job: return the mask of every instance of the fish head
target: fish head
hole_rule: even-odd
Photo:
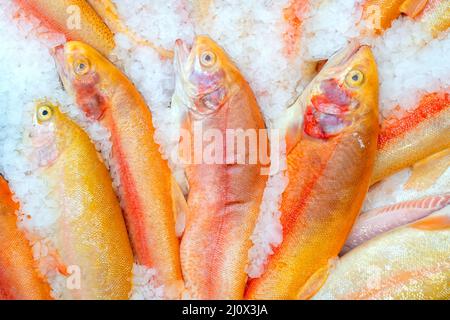
[[[190,111],[197,115],[208,115],[214,113],[221,108],[233,92],[235,85],[236,78],[239,77],[239,72],[224,51],[212,40],[206,36],[197,36],[191,48],[183,41],[178,39],[175,46],[175,57],[174,64],[177,77],[176,80],[176,90],[175,94],[181,98],[184,105],[188,107]]]
[[[324,139],[339,135],[343,132],[355,130],[354,126],[360,124],[360,119],[365,119],[368,114],[372,115],[371,119],[377,119],[378,109],[378,79],[376,63],[370,47],[363,45],[352,44],[329,59],[323,68],[307,88],[304,103],[305,108],[303,124],[305,133],[312,137]]]
[[[31,147],[31,157],[38,167],[48,167],[55,163],[56,159],[69,147],[72,141],[71,128],[71,124],[60,111],[58,105],[48,100],[41,100],[36,102],[33,117],[33,124],[28,135]]]
[[[109,87],[107,84],[116,73],[111,72],[111,63],[97,51],[90,46],[82,42],[76,41],[72,41],[54,48],[52,53],[55,60],[60,78],[66,91],[76,99],[76,104],[87,117],[92,120],[100,120],[103,116],[108,105],[105,100],[104,95],[102,91]]]

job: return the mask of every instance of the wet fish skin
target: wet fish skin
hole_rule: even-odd
[[[51,300],[50,288],[39,272],[37,263],[34,261],[30,243],[23,232],[18,228],[17,224],[18,220],[17,213],[19,206],[12,198],[13,196],[7,182],[0,176],[0,300]]]
[[[425,217],[441,209],[450,204],[450,193],[441,195],[431,196],[416,200],[407,201],[368,211],[361,214],[354,226],[341,253],[345,253],[380,234],[420,219]]]
[[[331,299],[367,300],[372,299],[379,300],[383,299],[426,300],[436,299],[441,300],[450,298],[450,292],[448,284],[450,280],[450,255],[449,251],[450,229],[450,207],[447,206],[439,211],[423,219],[406,226],[401,227],[376,237],[356,248],[344,256],[337,262],[326,283],[314,297],[315,300]]]
[[[242,299],[247,279],[245,268],[248,262],[248,251],[252,244],[250,238],[256,223],[267,178],[262,172],[263,165],[258,155],[257,163],[238,163],[236,160],[239,155],[249,157],[260,149],[249,149],[245,155],[233,150],[234,161],[225,160],[230,147],[225,144],[223,157],[218,163],[198,162],[189,162],[186,167],[186,175],[190,188],[188,198],[188,203],[190,210],[181,244],[181,254],[183,273],[186,285],[186,297],[198,299]],[[212,40],[205,36],[197,36],[191,50],[181,40],[177,41],[175,53],[175,67],[177,74],[177,89],[174,95],[172,106],[184,114],[183,128],[195,139],[195,126],[202,126],[204,132],[215,129],[224,138],[227,130],[252,130],[258,137],[257,144],[263,139],[268,145],[267,136],[259,137],[259,130],[265,129],[264,121],[251,88],[225,52]],[[195,156],[194,152],[205,152],[205,147],[196,150],[192,140],[190,146],[192,160]]]
[[[298,118],[291,118],[287,126],[287,137],[289,149],[287,157],[289,183],[283,194],[280,208],[283,231],[283,241],[269,258],[263,276],[250,280],[246,293],[247,299],[306,299],[313,295],[320,287],[326,279],[330,261],[336,257],[341,249],[359,211],[369,186],[369,181],[375,156],[378,130],[378,79],[375,61],[370,49],[365,46],[351,46],[333,57],[324,67],[293,106],[287,111],[289,116],[305,114],[303,122]],[[364,80],[355,87],[348,86],[344,79],[353,78],[356,72],[359,76],[363,75]]]
[[[172,176],[167,161],[163,159],[154,137],[155,132],[150,111],[142,96],[131,82],[122,72],[98,52],[88,45],[80,42],[70,42],[56,49],[54,54],[64,86],[74,97],[78,108],[89,118],[106,128],[111,135],[112,149],[112,158],[110,162],[120,181],[119,193],[133,249],[138,263],[156,269],[158,282],[165,287],[165,293],[168,298],[179,298],[183,286],[179,255],[179,241],[176,234],[172,191]],[[88,70],[79,71],[80,64]],[[178,200],[185,201],[181,194]]]
[[[390,121],[385,120],[382,127],[378,140],[378,149],[371,185],[392,174],[410,166],[419,161],[450,147],[450,139],[446,139],[450,134],[450,94],[445,93],[435,93],[424,96],[417,107],[411,112],[407,113],[404,117]]]
[[[362,18],[365,22],[369,24],[368,28],[376,34],[380,34],[391,26],[392,21],[398,18],[401,14],[400,8],[402,4],[406,0],[365,0],[362,5],[363,11]]]
[[[85,132],[60,111],[58,106],[48,101],[39,101],[36,106],[36,121],[30,135],[33,150],[32,157],[39,163],[35,173],[44,179],[49,187],[49,194],[57,204],[58,215],[56,234],[49,240],[58,264],[58,272],[64,276],[70,275],[69,267],[76,266],[80,277],[80,288],[63,287],[62,297],[66,299],[128,299],[131,288],[133,256],[124,221],[118,200],[114,192],[108,171],[99,157],[98,153]],[[41,111],[45,109],[45,116]]]
[[[87,1],[83,0],[14,0],[20,7],[40,20],[49,30],[64,34],[68,41],[73,40],[78,40],[83,41],[91,45],[104,54],[109,54],[115,46],[114,35]]]

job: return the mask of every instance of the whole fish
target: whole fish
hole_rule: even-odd
[[[380,235],[356,248],[344,256],[337,262],[326,283],[313,299],[405,299],[450,299],[450,252],[449,248],[450,238],[450,207],[447,206],[439,211],[425,218],[408,225]]]
[[[182,127],[188,132],[191,138],[187,147],[192,161],[186,161],[186,175],[190,188],[188,198],[189,213],[181,245],[181,254],[183,274],[185,280],[187,297],[199,299],[242,299],[247,277],[245,269],[249,261],[248,252],[252,244],[250,238],[256,223],[267,178],[262,172],[263,164],[259,155],[259,144],[267,141],[267,135],[259,135],[266,128],[253,92],[237,68],[223,50],[212,40],[205,36],[197,36],[191,49],[181,40],[177,40],[175,49],[176,89],[172,103],[172,107],[186,113]],[[205,134],[214,133],[222,140],[230,130],[255,133],[254,148],[248,145],[244,151],[239,149],[237,140],[225,143],[221,140],[219,149],[214,156],[214,162],[206,159],[195,160],[196,156],[209,154],[210,140],[198,148],[195,140],[204,138],[196,135],[196,128],[200,128]],[[253,162],[249,159],[256,154],[258,158]],[[238,157],[243,157],[246,161],[239,161]]]
[[[19,205],[13,201],[13,196],[6,181],[0,175],[0,300],[46,300],[51,299],[49,285],[44,280],[42,276],[39,272],[37,262],[34,261],[30,243],[25,237],[24,233],[18,228],[17,224],[18,220],[17,213],[19,209]]]
[[[416,200],[407,201],[372,210],[362,213],[353,227],[352,231],[346,241],[346,243],[341,253],[344,253],[356,247],[380,234],[423,218],[449,205],[450,203],[450,193],[441,195],[431,196]]]
[[[177,298],[181,295],[182,280],[179,256],[179,243],[175,228],[175,205],[185,201],[182,193],[175,194],[172,184],[173,180],[167,161],[163,159],[155,139],[151,113],[142,96],[128,78],[114,65],[89,45],[79,42],[70,42],[56,48],[54,53],[61,78],[67,91],[73,95],[77,106],[89,119],[101,125],[109,131],[112,144],[112,157],[110,164],[112,171],[116,173],[120,181],[119,194],[134,252],[139,264],[156,269],[158,285],[164,285],[166,298]]]
[[[45,27],[54,32],[61,33],[65,35],[68,41],[73,40],[78,40],[83,41],[91,45],[104,54],[108,54],[115,46],[114,35],[101,18],[86,0],[14,0],[19,6],[42,22]]]
[[[368,188],[376,151],[376,142],[378,131],[378,81],[376,64],[370,48],[366,46],[352,45],[332,57],[287,113],[287,155],[289,184],[283,194],[280,208],[283,231],[283,241],[268,259],[264,272],[260,278],[251,279],[245,296],[250,299],[301,299],[308,298],[320,288],[326,278],[330,261],[338,255],[358,214]]]
[[[442,93],[435,93],[424,96],[417,108],[398,119],[386,120],[383,124],[378,140],[378,150],[372,177],[372,184],[377,182],[394,173],[412,165],[420,160],[424,159],[433,154],[450,147],[450,139],[446,138],[450,136],[450,95],[446,92]]]
[[[45,180],[49,190],[48,194],[56,204],[57,220],[54,235],[45,240],[48,245],[57,272],[69,282],[79,277],[79,287],[75,283],[73,287],[61,286],[61,297],[68,299],[127,299],[132,288],[131,284],[133,256],[119,202],[114,192],[109,174],[105,166],[101,161],[95,148],[84,131],[59,111],[59,107],[47,101],[41,101],[36,104],[35,123],[29,134],[32,147],[32,159],[38,164],[34,174]],[[42,264],[49,263],[42,259]]]

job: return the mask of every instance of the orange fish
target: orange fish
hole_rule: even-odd
[[[337,257],[358,214],[368,188],[376,151],[376,141],[378,133],[378,80],[376,64],[370,48],[366,46],[351,46],[331,58],[293,106],[288,109],[287,138],[288,151],[287,158],[289,183],[282,196],[281,209],[281,222],[283,229],[283,241],[274,251],[273,255],[269,257],[262,276],[251,280],[246,291],[246,299],[302,299],[311,297],[321,286],[327,277],[330,260]]]
[[[185,200],[180,190],[178,194],[173,194],[172,177],[167,161],[163,159],[159,151],[159,146],[154,139],[155,132],[150,111],[141,95],[127,77],[109,61],[89,45],[79,42],[70,42],[55,49],[55,57],[64,86],[74,97],[78,108],[90,119],[100,124],[110,132],[112,145],[112,160],[110,164],[120,180],[119,193],[135,255],[139,264],[156,269],[158,282],[165,287],[165,295],[169,298],[177,298],[181,295],[182,280],[179,256],[179,242],[176,234],[174,207]]]
[[[378,140],[378,151],[372,178],[372,184],[402,169],[406,168],[423,159],[433,154],[450,147],[450,139],[446,138],[450,136],[450,97],[448,93],[434,93],[423,97],[418,107],[401,118],[397,119],[387,119],[383,124]]]
[[[175,51],[175,67],[177,75],[177,86],[171,106],[187,113],[183,126],[192,138],[188,145],[191,161],[187,161],[186,174],[190,188],[188,197],[189,215],[186,222],[186,229],[181,242],[181,256],[187,296],[196,299],[239,299],[243,298],[247,275],[245,269],[249,261],[248,252],[252,244],[250,239],[258,217],[261,201],[267,178],[262,172],[263,164],[259,155],[259,145],[267,141],[267,135],[259,135],[266,128],[254,94],[243,76],[223,50],[212,40],[205,36],[198,36],[190,50],[181,40],[177,41]],[[204,146],[197,147],[195,142],[198,138],[197,127],[207,134],[212,133],[222,139],[232,130],[255,134],[254,144],[244,142],[244,148],[239,149],[238,133],[232,143],[214,140],[215,146],[220,145],[219,150],[214,149],[212,161],[205,158],[196,161],[197,154],[209,156],[210,142],[205,142]],[[254,155],[258,157],[253,161],[249,160]]]
[[[49,285],[43,279],[38,270],[38,265],[34,260],[30,244],[23,233],[18,229],[17,224],[18,221],[16,213],[20,206],[12,200],[12,194],[6,181],[0,175],[0,300],[44,300],[51,299]]]
[[[42,22],[51,31],[64,34],[68,41],[73,40],[78,40],[83,41],[91,45],[104,54],[108,54],[115,46],[114,35],[87,1],[83,0],[14,0],[19,6]]]

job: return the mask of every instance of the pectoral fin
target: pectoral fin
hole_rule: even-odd
[[[287,109],[286,113],[279,122],[276,123],[276,127],[282,130],[285,135],[286,139],[286,151],[288,155],[300,140],[303,126],[303,120],[304,108],[301,97],[301,96]]]
[[[175,220],[176,234],[179,239],[183,235],[185,227],[186,222],[186,218],[188,214],[188,208],[187,203],[182,191],[177,182],[173,177],[172,180],[172,203]]]
[[[433,155],[414,164],[412,168],[412,173],[408,180],[405,184],[405,189],[409,190],[410,189],[419,190],[417,191],[425,190],[431,187],[447,169],[450,164],[450,149],[446,149]]]
[[[410,225],[410,227],[422,230],[434,231],[441,230],[450,229],[450,206],[447,206],[436,213],[432,215],[418,221]]]
[[[311,298],[319,291],[326,281],[329,275],[330,267],[329,265],[326,265],[316,271],[308,280],[303,286],[300,290],[297,296],[297,300],[307,300]]]

